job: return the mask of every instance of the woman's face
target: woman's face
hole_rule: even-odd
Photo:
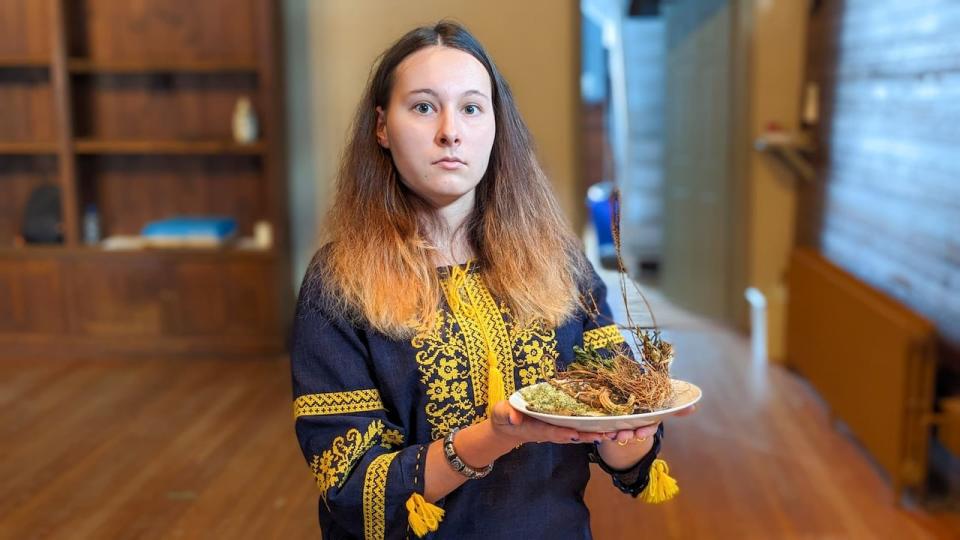
[[[435,208],[443,208],[461,200],[472,203],[475,189],[487,169],[495,134],[495,125],[490,78],[482,64],[469,54],[453,48],[435,46],[422,49],[405,58],[396,68],[392,92],[387,110],[378,107],[377,137],[380,144],[388,149],[405,185]]]

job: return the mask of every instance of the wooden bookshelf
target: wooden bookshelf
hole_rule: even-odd
[[[6,0],[0,4],[0,128],[0,299],[13,301],[12,309],[0,309],[0,358],[7,349],[39,356],[96,356],[99,351],[127,350],[133,357],[165,350],[178,354],[264,354],[283,350],[293,300],[289,277],[285,173],[282,134],[279,8],[273,0],[144,0],[136,3],[98,0]],[[148,222],[178,215],[227,215],[237,219],[239,237],[251,237],[256,223],[268,223],[274,242],[268,249],[237,248],[109,250],[83,241],[83,217],[90,205],[98,209],[102,236],[136,235]],[[45,183],[60,186],[63,242],[49,245],[24,244],[19,231],[31,192]],[[232,138],[232,113],[239,98],[249,98],[257,114],[260,138],[243,145]]]

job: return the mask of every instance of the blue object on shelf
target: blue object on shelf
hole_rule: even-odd
[[[596,231],[598,246],[602,254],[608,249],[613,249],[613,244],[612,226],[611,217],[612,213],[610,200],[613,193],[613,183],[609,181],[602,181],[590,187],[587,193],[587,204],[592,222]]]
[[[180,216],[172,218],[151,222],[142,229],[141,234],[147,237],[203,237],[224,239],[234,234],[237,228],[236,220],[228,217],[195,217]]]

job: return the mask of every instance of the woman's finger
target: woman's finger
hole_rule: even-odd
[[[491,421],[497,425],[512,425],[512,420],[511,416],[514,411],[513,407],[508,404],[510,403],[506,401],[502,401],[495,404],[491,413]]]
[[[611,440],[611,433],[591,432],[579,432],[578,434],[580,439],[584,441],[589,441],[591,442],[596,441]]]
[[[509,423],[512,425],[521,425],[525,420],[525,415],[511,406],[508,417]]]
[[[678,417],[687,416],[691,414],[696,411],[697,407],[696,405],[692,405],[675,413],[672,415]]]
[[[638,439],[644,440],[654,435],[658,431],[659,423],[649,426],[645,426],[637,429],[634,436]]]

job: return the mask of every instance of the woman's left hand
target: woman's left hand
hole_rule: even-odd
[[[623,430],[615,432],[610,432],[606,434],[608,439],[623,444],[627,444],[636,441],[643,442],[654,435],[659,428],[660,422],[642,427],[633,430]],[[691,415],[696,409],[697,406],[693,405],[671,415],[671,417],[681,417]]]
[[[660,422],[642,427],[633,430],[624,430],[607,433],[607,436],[610,441],[618,443],[622,445],[636,441],[643,442],[654,435],[659,428]]]
[[[623,430],[606,434],[607,440],[600,443],[599,452],[605,463],[616,469],[628,469],[636,464],[652,449],[654,441],[653,435],[657,432],[660,422],[632,430]],[[695,405],[671,415],[675,416],[686,416],[694,412]]]

